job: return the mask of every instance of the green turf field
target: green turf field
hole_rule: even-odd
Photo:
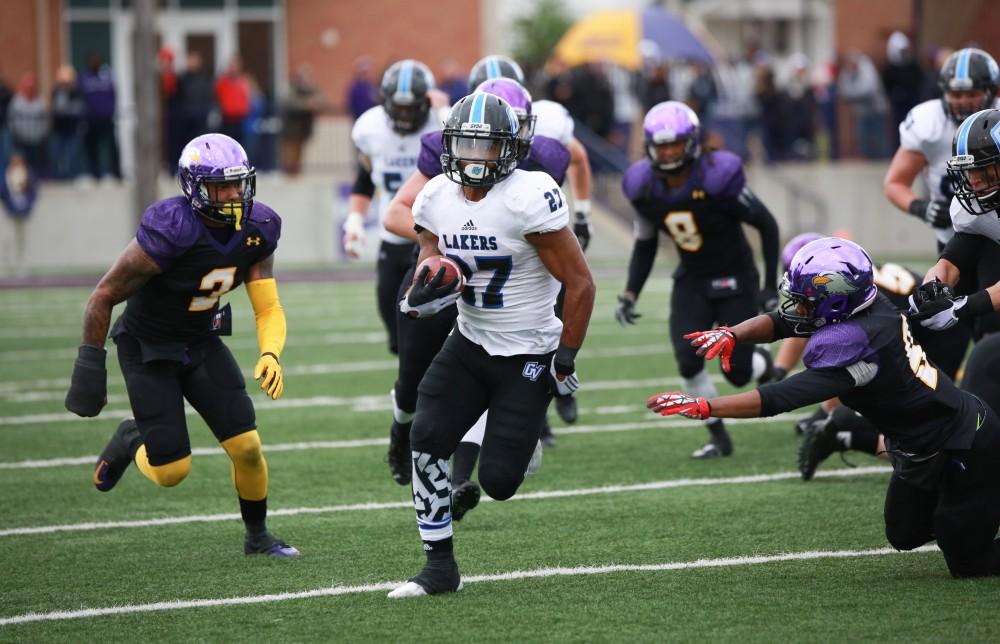
[[[566,428],[551,414],[559,446],[546,451],[542,468],[509,503],[484,503],[456,526],[456,552],[467,588],[454,596],[389,601],[385,591],[420,570],[423,558],[407,490],[394,484],[383,461],[391,413],[387,395],[396,374],[375,309],[372,285],[364,283],[285,284],[280,289],[289,324],[285,395],[278,403],[253,394],[271,473],[271,529],[303,552],[296,561],[244,557],[241,526],[227,463],[200,419],[189,415],[192,444],[197,448],[191,476],[176,489],[159,489],[132,468],[113,492],[100,495],[91,484],[91,463],[129,407],[112,350],[109,356],[109,405],[98,419],[83,420],[65,413],[62,404],[79,335],[85,289],[0,291],[0,427],[4,446],[0,464],[0,641],[504,641],[996,641],[997,580],[951,581],[939,551],[897,554],[886,549],[881,512],[887,474],[881,462],[857,456],[858,470],[845,469],[835,456],[812,483],[802,483],[795,469],[796,441],[789,418],[731,425],[737,452],[724,461],[694,462],[687,456],[707,438],[699,422],[657,419],[643,408],[646,396],[679,386],[666,332],[666,278],[653,279],[640,301],[641,324],[622,331],[611,316],[624,269],[600,271],[597,307],[578,366],[583,384],[579,424]],[[236,332],[230,344],[244,368],[251,368],[256,355],[252,316],[242,289],[232,295]]]

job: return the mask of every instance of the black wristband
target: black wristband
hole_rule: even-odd
[[[88,344],[81,344],[78,349],[78,358],[86,362],[95,362],[103,364],[105,363],[107,354],[106,349]]]
[[[572,348],[560,345],[555,353],[553,363],[557,374],[562,375],[571,375],[575,370],[575,358],[579,350],[578,348]]]
[[[990,294],[984,289],[967,296],[966,303],[955,315],[960,319],[964,319],[981,316],[993,312],[994,308]]]
[[[917,217],[923,218],[925,214],[928,204],[928,200],[916,198],[911,201],[907,209],[910,214]]]

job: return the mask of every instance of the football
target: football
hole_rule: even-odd
[[[465,279],[464,275],[456,262],[450,258],[439,255],[434,255],[426,259],[418,265],[415,271],[413,280],[414,284],[425,266],[429,268],[426,280],[428,283],[433,280],[435,276],[442,266],[445,270],[445,275],[441,285],[447,284],[455,279],[459,280],[456,290],[460,292],[464,289],[465,283]]]

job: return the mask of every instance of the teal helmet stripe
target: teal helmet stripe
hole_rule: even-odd
[[[1000,120],[999,120],[990,131],[990,134],[999,152],[1000,152]]]
[[[486,62],[487,70],[487,79],[493,79],[502,77],[501,69],[496,55],[488,57]]]
[[[956,155],[964,155],[968,154],[968,136],[973,124],[977,119],[981,112],[973,115],[966,119],[960,128],[956,140]]]
[[[479,93],[474,96],[470,112],[470,123],[484,123],[484,118],[486,101],[488,95],[484,93]]]
[[[404,60],[401,65],[397,87],[397,93],[411,93],[411,89],[413,70],[413,61],[409,60]]]
[[[972,52],[972,49],[964,49],[959,53],[959,57],[957,62],[955,75],[957,80],[969,80],[969,64]]]

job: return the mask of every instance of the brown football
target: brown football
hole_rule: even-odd
[[[416,269],[413,278],[415,282],[425,266],[429,268],[426,279],[427,284],[433,279],[442,266],[445,270],[445,275],[441,285],[447,284],[453,280],[458,278],[459,282],[456,290],[460,292],[464,289],[465,283],[465,277],[457,263],[453,260],[447,257],[439,255],[433,255],[421,262]]]

